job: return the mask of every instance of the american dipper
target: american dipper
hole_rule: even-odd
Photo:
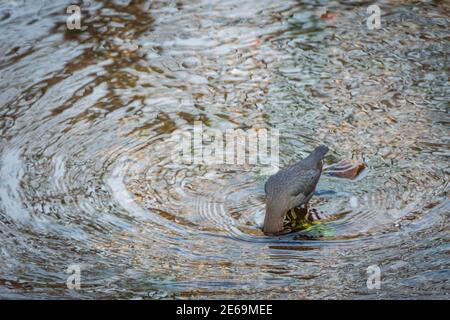
[[[307,203],[312,196],[321,175],[323,165],[322,161],[329,148],[323,145],[318,147],[306,158],[284,169],[269,177],[265,185],[266,201],[266,210],[263,228],[263,232],[268,235],[272,235],[281,233],[285,216],[289,210]]]

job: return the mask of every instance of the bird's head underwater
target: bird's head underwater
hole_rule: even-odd
[[[328,152],[329,148],[323,145],[316,148],[309,156],[295,164],[285,169],[278,172],[274,175],[270,177],[266,183],[265,189],[266,193],[266,209],[263,230],[266,235],[280,234],[283,229],[284,218],[289,210],[308,202],[314,191],[322,170],[324,156]]]

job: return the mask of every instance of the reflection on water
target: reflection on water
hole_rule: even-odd
[[[367,298],[446,297],[448,293],[448,142],[448,50],[449,6],[439,0],[421,4],[404,1],[380,1],[382,13],[381,30],[366,29],[366,6],[353,2],[329,4],[327,10],[315,1],[196,1],[101,1],[82,4],[82,31],[68,31],[66,23],[68,1],[3,1],[0,5],[0,113],[0,297],[145,298],[199,297],[216,298]],[[279,237],[265,237],[259,229],[264,213],[264,176],[253,170],[173,163],[171,137],[174,130],[190,128],[196,120],[213,129],[250,128],[277,128],[280,133],[280,162],[284,166],[304,156],[321,142],[330,147],[327,163],[353,158],[366,162],[369,172],[361,179],[349,181],[323,177],[311,205],[328,217],[321,226]],[[378,264],[382,273],[381,290],[368,290],[366,267]],[[81,267],[81,290],[66,289],[67,267],[75,264]]]

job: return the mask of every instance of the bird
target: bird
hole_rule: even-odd
[[[286,168],[281,170],[269,177],[265,184],[266,204],[263,231],[265,235],[276,235],[282,233],[283,229],[283,223],[287,212],[292,209],[308,203],[314,193],[317,184],[321,175],[323,166],[323,159],[325,155],[329,150],[324,144],[314,149],[314,150],[309,156]]]

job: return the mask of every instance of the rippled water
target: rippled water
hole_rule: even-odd
[[[66,25],[68,1],[1,1],[0,5],[0,256],[0,298],[352,298],[449,298],[448,180],[449,135],[448,100],[449,5],[442,1],[378,1],[382,14],[380,30],[368,30],[366,23],[368,2],[286,1],[101,1],[82,4],[82,31],[68,31]],[[196,120],[211,128],[274,128],[280,131],[280,161],[283,166],[303,157],[321,142],[330,147],[326,163],[352,158],[364,161],[369,168],[363,178],[352,181],[322,177],[311,206],[328,216],[318,227],[277,237],[265,237],[260,229],[264,213],[264,182],[267,177],[252,169],[173,163],[171,140],[174,130],[190,128]],[[67,268],[75,264],[81,267],[81,290],[66,289]],[[381,267],[381,289],[366,288],[368,266]]]

